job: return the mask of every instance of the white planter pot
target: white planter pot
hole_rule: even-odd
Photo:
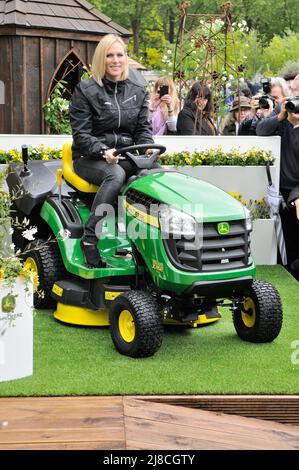
[[[180,172],[193,177],[201,179],[214,185],[228,193],[235,192],[242,195],[244,200],[254,199],[258,199],[266,196],[268,183],[265,166],[197,166],[193,167],[189,166],[184,166],[182,167],[169,167],[175,169]],[[276,170],[275,166],[270,168],[273,181]]]
[[[15,299],[15,305],[11,305],[11,311],[7,312],[3,303],[3,299],[10,294],[10,290],[3,287],[3,280],[0,284],[0,382],[10,380],[17,379],[32,375],[33,371],[33,298],[32,283],[28,284],[28,292],[25,291],[25,285],[24,281],[18,278],[13,289],[12,295],[16,296]]]
[[[277,262],[277,240],[276,236],[274,219],[258,219],[253,221],[253,230],[251,234],[251,248],[252,256],[254,260],[257,265],[275,265]]]

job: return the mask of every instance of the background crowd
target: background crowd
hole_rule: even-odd
[[[262,79],[260,84],[252,84],[244,79],[234,91],[224,88],[223,93],[227,108],[224,116],[219,117],[214,106],[213,93],[212,88],[206,83],[197,81],[192,84],[184,100],[179,104],[175,86],[172,80],[166,77],[160,77],[154,86],[154,90],[150,102],[150,112],[153,128],[153,134],[160,135],[174,134],[181,135],[224,135],[228,136],[245,135],[269,136],[278,134],[281,138],[280,191],[284,201],[281,211],[282,222],[287,254],[288,268],[299,281],[299,75],[290,75],[283,77],[273,77],[269,79]]]

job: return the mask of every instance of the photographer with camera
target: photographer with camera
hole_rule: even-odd
[[[299,96],[294,96],[290,98],[285,97],[281,99],[281,104],[276,105],[269,117],[261,119],[258,123],[256,129],[257,135],[261,136],[278,135],[281,137],[280,187],[280,191],[286,203],[287,202],[291,192],[295,188],[299,185]],[[288,268],[299,281],[299,223],[294,210],[287,210],[281,211],[281,217],[286,247],[288,263]]]
[[[279,77],[275,77],[270,79],[267,78],[261,79],[263,94],[260,96],[255,96],[252,101],[252,106],[255,108],[260,110],[258,114],[261,117],[268,117],[278,104],[281,104],[284,98],[289,96],[289,89],[287,84],[283,78]]]
[[[179,111],[179,100],[174,82],[168,77],[161,77],[155,82],[153,94],[150,97],[149,106],[149,110],[151,114],[153,135],[165,135],[171,133],[175,133],[176,131],[177,116]]]

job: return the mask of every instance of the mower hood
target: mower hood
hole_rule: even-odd
[[[130,188],[145,194],[155,200],[174,207],[197,218],[199,211],[203,220],[205,222],[245,219],[245,211],[244,206],[227,193],[215,186],[202,180],[188,176],[178,172],[172,171],[149,174],[136,179],[130,185],[126,187],[125,194]]]

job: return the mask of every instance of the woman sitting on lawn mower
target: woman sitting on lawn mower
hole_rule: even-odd
[[[98,216],[95,209],[102,204],[108,204],[113,205],[126,179],[136,172],[137,168],[127,160],[119,161],[119,156],[114,156],[114,150],[137,144],[154,144],[148,113],[148,97],[143,85],[128,78],[128,59],[125,45],[121,38],[112,34],[108,34],[101,40],[96,49],[93,57],[91,69],[92,77],[79,83],[76,87],[71,100],[70,109],[70,118],[73,134],[73,163],[75,172],[84,179],[100,187],[96,195],[92,205],[90,216],[85,226],[81,244],[86,263],[90,267],[105,267],[97,248],[98,238],[96,234],[96,225],[103,219],[103,215]]]

